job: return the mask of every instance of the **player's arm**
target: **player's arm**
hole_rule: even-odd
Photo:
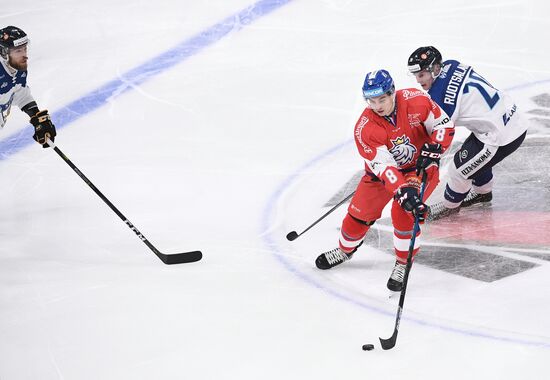
[[[406,211],[413,213],[413,215],[418,216],[420,221],[423,222],[428,207],[420,199],[418,187],[406,181],[403,175],[398,169],[397,165],[392,155],[385,145],[376,148],[376,152],[372,160],[364,159],[371,170],[384,184],[387,189],[393,192],[395,201]]]
[[[455,133],[454,124],[450,117],[433,100],[428,99],[425,115],[423,122],[427,132],[430,136],[430,142],[425,143],[421,149],[416,165],[417,176],[423,170],[427,170],[431,167],[439,167],[440,156],[446,151],[451,144]]]
[[[422,122],[431,138],[431,143],[440,144],[443,152],[451,145],[455,132],[454,127],[454,123],[448,115],[434,102],[430,99],[431,109],[427,114],[426,119]]]
[[[28,102],[25,106],[21,107],[21,110],[27,114],[30,117],[34,116],[38,111],[39,113],[39,109],[36,102],[34,101]]]
[[[30,122],[33,126],[35,130],[33,137],[34,140],[41,144],[43,148],[48,148],[49,146],[47,142],[48,138],[52,142],[54,141],[56,134],[56,129],[47,110],[38,111],[38,108],[36,108],[36,113],[30,118]]]
[[[398,169],[397,163],[385,144],[388,137],[385,129],[372,122],[363,114],[356,125],[355,132],[355,139],[357,147],[367,166],[376,177],[380,179],[386,188],[394,194],[394,198],[403,209],[416,215],[417,214],[422,221],[428,207],[420,200],[417,188],[408,184],[403,175]]]
[[[387,133],[382,127],[362,116],[359,120],[356,126],[355,140],[360,154],[364,160],[367,166],[376,177],[380,179],[388,190],[394,192],[406,182],[402,174],[398,169],[398,166],[393,156],[389,151],[385,144],[387,137]]]
[[[27,114],[30,118],[30,122],[36,130],[32,138],[45,148],[49,147],[46,140],[49,139],[53,142],[56,135],[56,130],[51,120],[51,118],[47,110],[40,111],[36,102],[30,92],[30,88],[26,86],[17,89],[14,98],[14,103],[19,106],[21,110]]]
[[[386,188],[391,191],[394,192],[406,182],[402,173],[398,169],[397,163],[385,145],[384,146],[380,146],[375,149],[375,153],[373,158],[369,160],[370,159],[364,158],[367,165],[371,170],[383,183]]]
[[[30,118],[35,114],[29,114],[29,110],[34,107],[38,109],[37,105],[32,95],[29,87],[24,84],[22,85],[18,84],[14,87],[13,100],[13,104],[20,108],[21,110],[29,115]]]

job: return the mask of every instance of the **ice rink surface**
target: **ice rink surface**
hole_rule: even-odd
[[[3,4],[0,25],[18,25],[30,35],[29,83],[40,107],[49,109],[58,130],[57,145],[162,253],[203,250],[203,261],[166,267],[54,152],[34,144],[26,115],[14,108],[0,138],[0,380],[221,379],[544,379],[550,351],[550,84],[547,22],[550,5],[542,1],[383,2],[343,0],[231,1],[20,1]],[[393,266],[389,220],[380,220],[351,262],[323,273],[314,267],[315,256],[336,246],[343,207],[291,244],[285,238],[286,232],[305,228],[351,191],[362,164],[352,140],[353,125],[365,105],[360,90],[365,73],[383,67],[391,72],[399,88],[416,86],[406,69],[406,60],[414,48],[435,44],[445,57],[472,64],[480,74],[512,95],[531,126],[523,147],[497,167],[493,206],[472,209],[424,228],[424,245],[412,271],[397,346],[391,351],[382,351],[377,338],[391,336],[398,297],[389,299],[385,284]],[[363,343],[374,343],[375,351],[362,352]]]

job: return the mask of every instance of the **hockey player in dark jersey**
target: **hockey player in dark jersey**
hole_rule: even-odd
[[[30,122],[33,126],[35,130],[33,138],[46,149],[48,147],[47,138],[53,142],[56,135],[56,129],[52,122],[47,110],[40,111],[27,85],[27,72],[28,50],[29,40],[26,33],[18,27],[12,26],[8,26],[0,30],[0,127],[4,126],[11,110],[12,105],[15,105],[30,116]]]
[[[449,170],[449,177],[442,202],[432,207],[428,220],[434,220],[458,212],[461,207],[467,207],[479,202],[490,202],[492,198],[493,173],[492,167],[516,150],[522,143],[526,135],[527,123],[522,118],[517,106],[508,94],[495,88],[470,66],[454,60],[443,61],[441,53],[432,45],[416,49],[408,58],[408,70],[415,75],[417,81],[430,96],[451,118],[457,126],[463,126],[472,132],[456,153]]]
[[[415,89],[404,89],[396,91],[393,80],[387,70],[379,70],[367,74],[363,87],[363,94],[367,102],[367,106],[357,121],[354,133],[357,149],[365,164],[365,174],[358,185],[342,224],[339,241],[339,247],[320,255],[315,262],[319,269],[329,269],[350,259],[361,244],[371,225],[381,217],[384,208],[391,200],[392,204],[391,216],[394,232],[393,240],[396,257],[395,265],[387,284],[388,288],[393,291],[401,291],[410,241],[413,233],[414,215],[419,215],[422,219],[427,210],[424,200],[429,196],[439,182],[438,166],[439,158],[451,143],[454,133],[453,123],[443,110],[422,91]],[[421,171],[426,171],[428,180],[423,200],[419,198],[420,176]],[[419,251],[420,239],[416,238],[413,255]]]

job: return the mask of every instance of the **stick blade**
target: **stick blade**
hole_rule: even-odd
[[[379,338],[381,345],[382,349],[384,350],[388,350],[393,348],[396,344],[397,337],[397,333],[395,331],[391,338],[387,339]]]
[[[171,265],[175,264],[188,263],[199,261],[202,259],[202,251],[191,251],[189,252],[180,253],[174,254],[160,254],[159,257],[166,265]]]
[[[287,240],[292,241],[293,241],[299,236],[296,231],[293,231],[289,232],[286,236]]]

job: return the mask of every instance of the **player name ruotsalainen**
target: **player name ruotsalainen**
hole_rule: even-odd
[[[452,105],[454,106],[456,102],[457,96],[466,75],[465,75],[470,68],[470,66],[466,66],[462,64],[459,64],[456,69],[455,69],[451,78],[445,89],[445,93],[443,102],[446,104]]]

